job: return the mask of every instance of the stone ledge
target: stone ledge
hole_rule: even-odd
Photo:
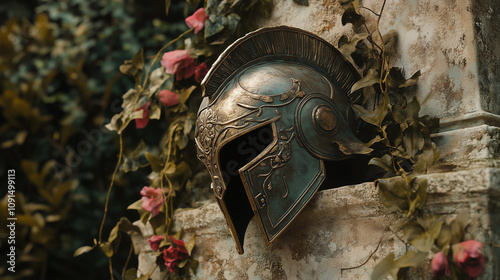
[[[407,247],[391,230],[391,223],[396,221],[397,215],[386,213],[378,201],[376,189],[372,182],[320,191],[291,225],[271,246],[267,249],[254,220],[250,223],[246,235],[243,255],[238,255],[222,215],[215,202],[196,209],[176,212],[174,230],[184,229],[186,239],[196,232],[196,246],[193,252],[194,258],[200,261],[194,279],[367,279],[377,262],[391,252],[402,255]],[[500,244],[500,169],[486,168],[422,176],[429,180],[429,190],[428,209],[435,214],[447,214],[451,217],[463,209],[469,209],[471,216],[471,222],[466,235],[466,239],[474,238],[485,244],[485,254],[488,259],[488,266],[480,279],[495,279],[500,277],[500,250],[487,246],[488,242]],[[143,239],[134,238],[135,245],[141,252],[139,270],[150,269],[155,263],[149,248]],[[412,271],[412,279],[431,279],[430,268],[428,260],[426,265]],[[151,230],[137,222],[146,236],[152,234]],[[159,274],[151,279],[163,279]]]
[[[432,135],[433,140],[438,146],[440,153],[440,162],[433,168],[432,172],[455,171],[453,170],[492,167],[500,168],[500,127],[485,125],[465,128],[442,132]]]

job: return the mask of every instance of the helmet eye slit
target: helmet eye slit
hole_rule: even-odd
[[[238,238],[242,249],[244,237],[248,225],[254,214],[246,193],[242,180],[239,174],[239,170],[254,159],[266,149],[273,141],[274,137],[271,123],[248,132],[224,145],[220,150],[219,157],[219,165],[223,180],[226,187],[226,192],[223,198],[224,204],[231,218],[232,225]]]
[[[239,170],[254,159],[260,154],[273,142],[274,136],[272,127],[272,123],[267,125],[260,127],[240,136],[221,147],[219,154],[219,165],[226,187],[230,186],[234,180],[240,180]]]

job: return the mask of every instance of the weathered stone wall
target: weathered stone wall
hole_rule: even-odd
[[[500,24],[500,7],[497,1],[489,0],[440,1],[422,0],[387,0],[380,23],[382,35],[391,30],[396,30],[399,36],[395,66],[404,68],[408,76],[419,70],[422,74],[415,93],[423,104],[423,113],[441,118],[445,128],[449,125],[455,126],[459,118],[464,121],[476,117],[476,124],[486,123],[499,126],[500,118],[490,113],[498,115],[500,111],[500,102],[498,95],[500,84],[500,36],[497,28]],[[338,1],[326,0],[310,0],[308,8],[287,0],[276,0],[273,17],[259,21],[261,26],[270,26],[287,25],[304,29],[317,34],[336,46],[341,35],[351,33],[351,25],[342,26],[341,19],[342,10]],[[361,5],[378,13],[381,8],[383,0],[363,0]],[[359,10],[368,20],[368,28],[373,31],[376,17],[366,9]],[[479,114],[483,120],[477,120]]]
[[[461,209],[468,209],[472,215],[465,239],[475,239],[484,243],[488,266],[480,279],[500,279],[500,249],[490,244],[500,244],[500,34],[500,6],[497,0],[388,0],[380,24],[381,31],[397,30],[399,37],[394,65],[405,69],[407,77],[420,69],[422,73],[419,83],[409,93],[417,96],[422,104],[423,113],[441,118],[441,131],[433,136],[441,152],[440,162],[427,177],[429,183],[428,210],[437,215],[446,214],[451,220]],[[184,228],[186,239],[196,232],[196,247],[193,257],[200,261],[196,275],[197,279],[368,279],[375,264],[390,252],[401,254],[407,249],[401,238],[393,233],[393,226],[398,217],[385,211],[378,201],[376,189],[371,182],[319,192],[305,209],[278,240],[267,249],[255,222],[251,222],[245,238],[245,254],[238,255],[222,215],[215,203],[193,210],[176,213],[174,231]],[[261,26],[287,25],[311,31],[335,45],[342,34],[352,34],[351,26],[341,26],[341,5],[335,0],[309,0],[310,6],[300,6],[291,0],[274,0],[275,8],[271,18],[257,20]],[[135,239],[136,248],[141,249],[140,269],[154,264],[154,259],[143,239]],[[431,279],[430,266],[428,262],[410,272],[406,279]],[[362,0],[362,6],[378,12],[383,0]],[[375,16],[366,9],[361,9],[361,13],[368,18],[367,27],[373,30]],[[148,227],[142,227],[147,236]],[[159,274],[154,279],[163,279]]]
[[[317,194],[286,231],[268,249],[255,222],[251,221],[245,237],[245,252],[242,256],[237,253],[222,214],[214,202],[198,209],[180,212],[175,215],[176,222],[172,231],[183,229],[185,239],[189,239],[192,234],[196,234],[196,246],[192,256],[200,262],[194,279],[266,279],[270,280],[293,279],[368,279],[375,265],[383,258],[391,252],[401,255],[407,250],[402,236],[394,234],[396,221],[401,217],[388,213],[378,200],[377,191],[372,182],[322,191]],[[485,255],[488,260],[488,266],[479,279],[498,279],[500,275],[500,251],[487,243],[500,243],[500,169],[481,168],[462,171],[428,175],[429,189],[429,198],[426,208],[436,215],[445,215],[452,220],[461,210],[468,210],[471,216],[470,223],[465,238],[477,240],[485,244]],[[136,245],[141,252],[139,271],[151,271],[155,264],[155,256],[143,238],[137,236]],[[432,279],[429,259],[418,268],[406,272],[408,279]],[[153,233],[138,220],[137,224],[146,236]],[[159,271],[153,279],[162,279],[166,272],[161,276]]]

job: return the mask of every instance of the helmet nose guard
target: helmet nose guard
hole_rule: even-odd
[[[338,161],[353,153],[366,153],[371,150],[358,140],[352,131],[352,117],[350,103],[358,99],[360,93],[350,93],[351,86],[359,79],[356,71],[333,46],[315,35],[299,29],[282,26],[259,29],[236,41],[223,52],[208,73],[202,83],[204,98],[198,114],[195,136],[198,157],[206,166],[212,178],[212,189],[234,239],[237,251],[242,255],[245,231],[251,219],[255,217],[267,246],[279,236],[315,194],[326,176],[323,160]]]

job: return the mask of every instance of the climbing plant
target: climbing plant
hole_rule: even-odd
[[[15,244],[8,244],[9,231],[3,225],[0,229],[0,241],[2,249],[15,245],[15,272],[7,269],[12,267],[5,262],[0,263],[0,278],[5,280],[22,279],[98,279],[107,272],[107,258],[103,255],[92,252],[75,260],[71,258],[75,249],[91,241],[98,232],[94,222],[100,219],[104,193],[114,166],[106,163],[115,161],[118,150],[114,136],[102,127],[119,106],[123,89],[132,85],[118,70],[120,64],[142,47],[147,54],[158,50],[164,43],[179,34],[178,30],[185,28],[184,16],[174,16],[164,19],[164,10],[159,11],[151,5],[151,1],[115,0],[30,0],[24,1],[4,0],[0,5],[0,163],[2,182],[7,182],[7,170],[15,170],[15,189],[0,188],[0,218],[5,221],[13,202],[16,217]],[[120,191],[113,194],[114,199],[126,202],[134,202],[136,192],[129,186],[138,184],[147,176],[140,174],[124,181],[119,175],[116,186]],[[111,205],[107,214],[114,219],[124,214],[120,205]],[[118,263],[125,263],[127,248],[124,255],[121,251],[114,260]],[[179,14],[178,5],[171,8]]]
[[[397,234],[403,233],[405,243],[412,248],[398,258],[392,253],[380,261],[374,269],[371,279],[384,279],[389,275],[397,279],[400,268],[415,267],[428,257],[429,252],[438,251],[432,261],[433,276],[443,276],[456,278],[465,275],[476,277],[483,271],[485,261],[480,249],[483,245],[474,240],[461,242],[469,218],[466,212],[461,213],[451,224],[445,223],[445,217],[437,217],[427,213],[425,206],[428,184],[422,176],[439,158],[439,152],[435,144],[431,139],[431,132],[435,131],[439,123],[438,119],[419,115],[421,104],[417,97],[410,98],[408,89],[416,84],[420,75],[420,70],[406,78],[403,69],[391,65],[396,50],[398,35],[393,30],[382,35],[379,27],[386,1],[384,0],[378,13],[360,5],[358,0],[340,0],[343,10],[342,25],[351,24],[355,34],[349,38],[345,35],[340,38],[338,47],[345,56],[353,61],[362,72],[362,78],[353,86],[352,91],[362,90],[363,99],[357,104],[352,105],[353,110],[364,122],[364,131],[372,131],[372,142],[379,142],[369,163],[382,169],[385,175],[375,181],[381,203],[390,211],[403,214],[395,226]],[[375,18],[375,27],[371,30],[367,26],[368,19],[359,12],[362,8]],[[468,253],[468,259],[464,258],[464,252]]]
[[[198,206],[212,197],[207,186],[209,177],[201,162],[197,160],[194,148],[194,125],[198,108],[201,101],[200,83],[215,59],[232,41],[255,28],[253,21],[256,15],[268,15],[272,6],[270,0],[248,1],[223,1],[211,0],[203,2],[197,1],[186,1],[185,10],[192,13],[185,19],[186,29],[178,37],[165,44],[155,55],[146,57],[142,49],[120,67],[120,72],[130,77],[134,85],[124,93],[120,111],[115,114],[106,126],[108,130],[116,132],[119,139],[118,161],[109,186],[104,213],[98,236],[92,246],[84,246],[75,251],[75,257],[98,248],[108,257],[110,277],[114,278],[112,260],[118,248],[122,234],[142,234],[137,226],[133,225],[128,219],[122,218],[107,236],[103,230],[116,176],[120,174],[144,171],[149,172],[148,185],[136,190],[140,199],[130,205],[128,209],[137,211],[141,222],[152,226],[154,234],[147,242],[158,258],[157,266],[151,271],[138,271],[134,267],[122,270],[122,277],[128,279],[147,279],[156,270],[168,270],[168,279],[178,279],[189,278],[190,270],[196,268],[197,262],[190,257],[195,242],[194,235],[185,241],[181,240],[183,232],[172,233],[171,226],[174,212],[180,208]],[[135,147],[128,146],[123,137],[132,130],[143,130]],[[146,144],[143,140],[150,129],[161,130],[161,136],[156,144]],[[170,1],[166,1],[166,13],[169,14]]]

